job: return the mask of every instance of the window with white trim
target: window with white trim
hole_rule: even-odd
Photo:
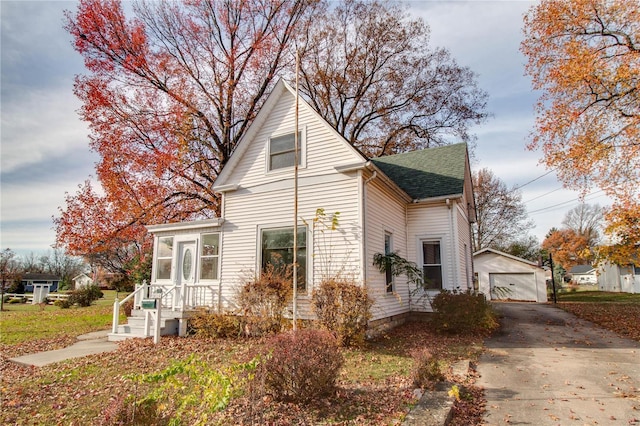
[[[385,274],[386,292],[391,294],[394,290],[394,286],[393,277],[391,266],[391,262],[386,262],[385,270]],[[384,241],[384,254],[387,256],[393,253],[393,247],[392,234],[388,232],[385,232]]]
[[[218,233],[209,233],[207,234],[202,234],[201,238],[200,261],[200,280],[214,280],[218,279],[219,261],[219,252],[220,254],[219,242],[220,238]]]
[[[171,279],[171,269],[173,254],[173,237],[160,237],[158,240],[156,263],[156,280],[167,280]]]
[[[422,249],[422,266],[425,288],[430,289],[442,289],[443,280],[442,273],[441,244],[439,240],[423,240],[421,245]]]
[[[268,170],[271,171],[294,166],[295,160],[295,133],[291,131],[291,133],[279,136],[273,137],[269,139],[269,149]],[[302,132],[298,132],[298,141],[299,145],[298,150],[298,165],[302,165]]]
[[[275,272],[284,274],[288,272],[287,269],[293,265],[293,227],[283,227],[279,228],[262,229],[261,234],[261,265],[263,272],[269,265],[273,266]],[[298,226],[298,232],[297,243],[298,247],[297,254],[297,286],[299,291],[306,291],[306,254],[307,230],[306,226]]]

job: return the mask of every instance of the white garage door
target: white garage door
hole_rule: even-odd
[[[524,301],[536,301],[536,286],[534,273],[490,273],[491,299],[506,299]]]

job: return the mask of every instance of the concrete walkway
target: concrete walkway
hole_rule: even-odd
[[[487,401],[485,425],[640,425],[640,344],[630,340],[618,338],[614,334],[548,304],[498,303],[494,306],[502,316],[502,330],[485,342],[486,350],[479,360],[478,369],[480,376],[478,385],[484,387]]]
[[[9,359],[9,361],[22,365],[39,367],[73,358],[76,358],[94,354],[113,351],[117,349],[117,343],[107,341],[107,336],[110,330],[89,333],[84,335],[78,336],[78,341],[74,344],[68,347],[61,349],[31,354],[26,355]]]

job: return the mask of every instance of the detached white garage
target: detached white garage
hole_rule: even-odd
[[[492,249],[484,249],[474,253],[474,269],[478,279],[479,291],[485,294],[488,299],[495,300],[508,300],[542,302],[547,302],[547,295],[545,275],[545,270],[533,262]]]

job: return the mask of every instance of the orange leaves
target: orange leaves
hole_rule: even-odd
[[[640,84],[640,2],[621,0],[570,0],[564,1],[544,0],[531,9],[525,18],[524,39],[520,48],[527,58],[526,72],[531,76],[533,87],[543,92],[537,108],[536,128],[529,149],[542,148],[546,165],[558,171],[558,176],[566,186],[586,193],[593,187],[600,187],[611,197],[618,201],[610,218],[616,217],[615,208],[621,208],[620,217],[628,215],[624,207],[626,201],[640,196]],[[618,223],[609,228],[613,232],[626,226]]]
[[[542,243],[542,248],[552,253],[555,263],[560,264],[567,270],[571,269],[573,266],[581,264],[590,264],[592,261],[591,252],[586,237],[577,233],[571,229],[556,230],[549,235]]]

